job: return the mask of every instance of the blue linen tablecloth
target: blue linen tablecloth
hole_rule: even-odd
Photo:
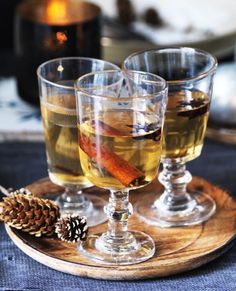
[[[16,247],[6,234],[3,224],[0,224],[0,290],[112,290],[163,290],[165,291],[172,290],[236,290],[236,244],[226,253],[219,258],[210,263],[192,271],[179,275],[166,278],[159,278],[150,280],[136,281],[105,281],[78,277],[62,273],[51,269],[35,261],[26,255]],[[46,165],[46,161],[43,143],[0,143],[0,184],[7,187],[19,188],[47,175]],[[193,175],[201,176],[231,192],[236,198],[236,146],[226,145],[212,141],[207,140],[204,147],[201,157],[190,163],[188,167],[191,171]]]

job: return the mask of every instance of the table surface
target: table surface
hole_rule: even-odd
[[[19,250],[8,237],[5,231],[3,224],[0,224],[0,290],[125,290],[199,290],[236,290],[236,244],[226,253],[214,261],[195,270],[176,276],[140,281],[107,281],[90,279],[78,277],[58,272],[38,263]],[[43,143],[17,142],[0,143],[0,184],[7,187],[19,188],[47,175],[45,148]],[[194,175],[201,176],[231,192],[236,198],[236,180],[235,176],[236,162],[236,147],[231,145],[227,145],[210,140],[206,140],[202,155],[197,159],[188,164],[188,168]]]

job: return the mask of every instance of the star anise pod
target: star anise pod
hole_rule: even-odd
[[[194,99],[189,102],[182,102],[180,106],[178,107],[184,107],[189,106],[193,107],[191,109],[178,112],[179,117],[180,116],[187,117],[190,119],[196,118],[197,117],[203,115],[209,111],[209,103],[205,103],[205,102],[203,99],[199,98],[198,99]]]
[[[197,108],[201,106],[205,103],[205,100],[201,98],[195,98],[197,99],[192,99],[189,101],[180,101],[178,106],[176,107],[180,108],[187,107],[187,106],[191,106],[193,108]]]
[[[145,135],[135,136],[132,138],[138,140],[145,139],[152,139],[156,141],[159,141],[161,138],[161,128],[159,128],[158,127],[158,123],[149,123],[151,124],[146,123],[145,124],[141,124],[129,125],[126,126],[132,128],[132,133],[140,133],[140,131],[149,132],[149,131],[153,131],[152,133]],[[158,130],[154,130],[157,129],[158,128]]]

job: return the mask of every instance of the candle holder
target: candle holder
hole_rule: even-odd
[[[20,97],[26,101],[39,106],[37,78],[35,72],[38,66],[45,61],[58,57],[77,56],[100,58],[100,19],[101,11],[99,7],[91,3],[87,3],[82,1],[70,0],[25,0],[17,7],[15,19],[14,40],[15,51],[17,63],[16,66],[17,86]]]

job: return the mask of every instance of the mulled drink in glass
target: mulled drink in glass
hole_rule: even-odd
[[[148,184],[156,177],[161,155],[161,140],[167,93],[166,82],[161,78],[152,74],[137,72],[129,72],[125,74],[121,71],[114,71],[101,72],[88,74],[78,79],[76,83],[77,99],[77,108],[80,155],[81,165],[86,177],[92,184],[110,191],[109,204],[104,208],[108,218],[108,227],[106,232],[90,235],[86,241],[80,244],[79,251],[90,259],[109,264],[122,265],[132,264],[144,261],[153,256],[155,249],[154,242],[150,236],[142,232],[128,229],[128,220],[132,212],[132,206],[129,201],[129,191],[140,188]]]
[[[209,113],[213,84],[213,79],[217,65],[216,59],[209,53],[198,49],[183,47],[177,47],[173,48],[167,48],[145,51],[133,54],[126,59],[123,65],[125,70],[136,70],[153,73],[161,76],[167,81],[168,87],[168,101],[165,119],[164,130],[163,148],[161,160],[163,165],[163,169],[159,176],[159,180],[164,186],[164,191],[158,194],[151,193],[139,201],[136,205],[136,210],[140,218],[151,224],[163,227],[190,225],[198,224],[208,219],[214,214],[216,206],[212,198],[207,194],[200,190],[193,193],[187,190],[187,186],[192,178],[190,172],[186,170],[186,163],[200,156],[203,145]]]
[[[64,193],[60,193],[56,200],[60,207],[61,213],[78,214],[87,217],[89,226],[93,226],[104,222],[106,219],[103,208],[106,203],[103,199],[95,195],[88,195],[83,193],[83,189],[92,186],[91,182],[85,177],[82,171],[79,157],[78,138],[76,111],[76,103],[74,89],[74,82],[80,76],[89,72],[114,69],[118,69],[118,67],[108,62],[96,59],[77,57],[72,57],[68,58],[60,58],[51,60],[40,65],[37,71],[39,83],[39,89],[41,110],[44,128],[49,178],[54,183],[65,187]]]

